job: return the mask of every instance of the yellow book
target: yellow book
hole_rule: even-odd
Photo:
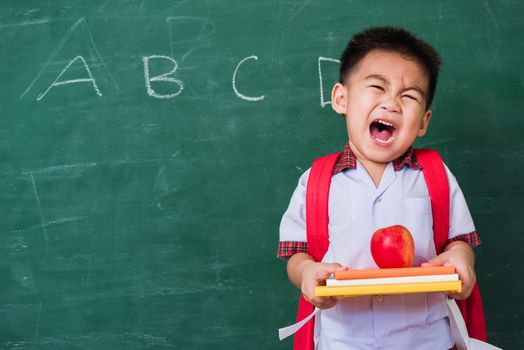
[[[401,284],[364,285],[348,286],[338,286],[336,287],[320,286],[315,287],[315,296],[328,296],[349,297],[369,295],[407,294],[408,293],[435,292],[460,292],[462,289],[462,285],[461,281],[449,281],[447,282],[405,283]]]

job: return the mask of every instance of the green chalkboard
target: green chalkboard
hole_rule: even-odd
[[[418,145],[438,149],[462,185],[484,245],[477,249],[477,271],[485,301],[490,341],[507,349],[517,349],[524,334],[524,306],[519,302],[524,286],[519,277],[524,269],[522,254],[524,143],[521,136],[524,125],[524,5],[517,0],[417,1],[225,1],[1,1],[0,15],[0,349],[291,349],[291,340],[277,341],[277,329],[294,321],[298,293],[287,280],[284,263],[276,259],[279,223],[298,178],[316,156],[340,150],[345,142],[344,122],[330,109],[329,92],[337,77],[337,58],[351,35],[371,25],[401,25],[419,34],[440,49],[444,62],[429,133]]]

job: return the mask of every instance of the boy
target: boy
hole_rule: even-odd
[[[413,235],[417,257],[424,265],[454,265],[464,285],[462,292],[450,295],[457,299],[467,299],[475,283],[473,247],[480,243],[464,197],[453,175],[446,169],[450,190],[450,223],[448,243],[443,253],[437,256],[433,240],[431,205],[423,174],[414,154],[412,144],[426,133],[432,114],[430,107],[436,87],[440,63],[440,59],[434,48],[405,30],[396,27],[370,28],[354,36],[341,56],[340,81],[332,89],[332,108],[345,117],[349,140],[335,167],[329,194],[329,249],[321,262],[315,262],[308,253],[305,218],[306,186],[310,170],[302,175],[280,226],[279,257],[288,259],[287,268],[290,281],[300,289],[305,299],[323,311],[315,317],[315,344],[317,349],[416,349],[441,350],[453,348],[453,344],[444,293],[430,293],[349,298],[314,297],[314,286],[323,283],[335,270],[347,268],[357,269],[376,268],[370,253],[369,244],[373,232],[379,228],[399,224],[406,226]]]

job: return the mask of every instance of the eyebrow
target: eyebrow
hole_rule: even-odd
[[[388,80],[384,77],[381,75],[376,74],[372,74],[365,77],[365,80],[374,79],[382,81],[384,84],[389,85],[390,85]],[[403,90],[405,91],[410,90],[414,90],[421,94],[421,95],[424,99],[426,96],[424,89],[423,89],[417,85],[413,85]]]

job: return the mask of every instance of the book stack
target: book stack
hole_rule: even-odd
[[[463,287],[454,267],[448,266],[438,266],[436,267],[421,267],[399,268],[364,270],[347,270],[339,271],[334,274],[334,278],[328,279],[325,286],[317,286],[315,289],[315,296],[329,296],[348,297],[370,295],[380,295],[414,293],[429,292],[460,292]]]

